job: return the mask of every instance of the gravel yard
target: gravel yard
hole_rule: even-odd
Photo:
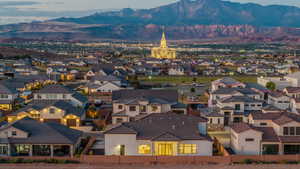
[[[26,169],[245,169],[243,168],[250,169],[300,169],[300,165],[175,165],[159,165],[147,166],[135,165],[137,166],[129,165],[124,165],[120,166],[116,165],[112,165],[108,166],[108,165],[103,166],[97,165],[87,165],[81,164],[73,165],[75,164],[67,165],[62,164],[64,165],[32,164],[11,164],[5,165],[0,165],[0,169],[21,169],[19,168]]]

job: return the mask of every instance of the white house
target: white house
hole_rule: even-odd
[[[173,113],[166,113],[164,114],[152,114],[139,120],[122,124],[114,128],[108,130],[104,133],[105,141],[105,155],[118,155],[137,156],[135,155],[144,156],[150,156],[154,155],[159,156],[212,156],[212,146],[213,142],[207,134],[207,128],[206,126],[207,120],[201,117],[196,117],[184,115],[180,115]]]
[[[282,93],[278,92],[270,92],[268,96],[268,104],[270,104],[282,110],[290,109],[291,107],[291,98]]]
[[[231,147],[236,154],[249,155],[274,154],[300,154],[300,148],[299,144],[300,140],[300,116],[296,114],[292,113],[283,112],[281,113],[254,113],[249,116],[249,120],[250,124],[243,123],[235,124],[231,127]]]

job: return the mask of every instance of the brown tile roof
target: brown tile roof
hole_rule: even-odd
[[[285,114],[282,115],[276,119],[272,121],[275,123],[279,125],[283,125],[291,122],[295,120],[291,118]]]
[[[252,118],[255,120],[274,120],[278,118],[283,114],[281,113],[259,113],[255,112],[257,113],[251,113]]]
[[[265,142],[278,142],[280,141],[276,133],[272,127],[255,127],[255,129],[262,132],[263,133],[262,137],[262,141]]]
[[[288,93],[300,93],[300,87],[287,87],[286,89]]]
[[[233,130],[237,133],[241,133],[246,131],[249,130],[255,130],[260,132],[260,131],[256,129],[249,124],[245,123],[236,123],[232,125],[231,128]]]
[[[300,143],[300,136],[279,136],[280,141],[283,143]]]

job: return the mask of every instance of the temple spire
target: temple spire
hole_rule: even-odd
[[[165,32],[163,32],[162,36],[161,43],[160,47],[163,48],[167,48],[167,41],[165,36]]]

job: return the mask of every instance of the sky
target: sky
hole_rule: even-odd
[[[61,16],[72,17],[78,17],[88,15],[96,12],[96,11],[117,9],[126,8],[150,8],[167,4],[178,1],[176,0],[0,0],[0,24],[14,23],[23,22],[21,21],[27,22],[33,20],[44,20],[50,18],[63,17]],[[300,7],[300,0],[226,0],[229,1],[245,3],[249,2],[258,3],[263,5],[278,4],[296,6]]]

